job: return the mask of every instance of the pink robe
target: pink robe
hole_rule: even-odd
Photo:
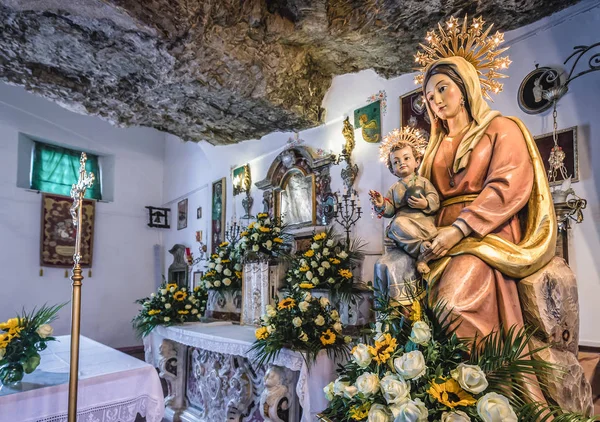
[[[503,117],[497,117],[490,123],[485,134],[474,148],[467,166],[454,176],[455,186],[450,188],[447,163],[453,162],[460,139],[455,138],[450,149],[448,140],[443,140],[433,160],[431,181],[439,193],[441,202],[460,195],[478,194],[477,198],[472,202],[459,203],[442,207],[437,217],[436,226],[449,226],[458,219],[462,219],[472,230],[471,236],[481,237],[491,233],[517,244],[521,239],[521,227],[519,213],[526,205],[532,191],[534,172],[530,156],[522,133],[515,123]],[[513,325],[524,326],[515,278],[507,277],[475,256],[467,254],[453,257],[440,278],[431,289],[434,297],[446,301],[448,308],[453,308],[462,321],[457,333],[461,337],[485,336],[502,324],[505,329]]]

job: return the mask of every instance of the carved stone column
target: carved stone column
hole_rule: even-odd
[[[165,415],[170,417],[170,420],[178,420],[180,413],[187,408],[187,401],[185,398],[185,363],[186,346],[164,338],[159,348],[159,363],[158,361],[159,376],[166,381],[167,385],[168,393],[165,399]]]
[[[295,396],[295,387],[297,379],[297,374],[290,370],[276,365],[271,365],[267,371],[264,378],[264,388],[260,397],[260,413],[265,422],[286,422],[299,420],[299,410]]]

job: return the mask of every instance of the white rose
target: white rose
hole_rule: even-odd
[[[331,266],[329,262],[327,261],[323,261],[321,264],[322,267],[326,269],[329,269]]]
[[[318,243],[314,242],[316,243],[312,243],[311,248],[311,249],[315,250],[320,248],[318,247],[320,247]]]
[[[460,363],[457,368],[451,372],[452,377],[456,380],[463,389],[474,394],[478,394],[484,391],[488,386],[488,382],[484,373],[479,366]]]
[[[165,302],[166,301],[165,297],[162,297],[159,299],[163,302]]]
[[[4,348],[0,348],[0,360],[3,359],[4,355],[5,357],[6,350]]]
[[[401,402],[409,398],[410,390],[410,384],[402,379],[396,376],[392,375],[386,375],[381,379],[380,383],[380,387],[382,392],[385,399],[388,404],[396,404]]]
[[[254,233],[250,236],[252,240],[257,241],[259,236],[259,234],[258,233]]]
[[[265,226],[270,224],[271,223],[270,218],[266,218],[263,222],[263,226],[264,224]]]
[[[223,278],[223,283],[225,286],[229,286],[231,283],[231,279],[227,278],[225,278],[224,280]]]
[[[427,422],[428,418],[428,412],[424,404],[419,398],[412,400],[407,400],[399,404],[389,407],[395,417],[394,422]]]
[[[272,247],[273,242],[271,240],[267,240],[265,243],[266,248],[270,250]]]
[[[321,326],[323,326],[325,322],[325,320],[323,316],[322,315],[318,315],[315,319],[314,321],[316,325]]]
[[[216,287],[220,287],[221,283],[221,281],[219,280],[215,280],[214,282],[214,286]]]
[[[313,273],[311,271],[307,271],[305,275],[305,276],[309,281],[312,280],[313,276]]]
[[[198,312],[198,310],[196,309],[192,309],[191,313],[193,314],[197,314]]]
[[[356,379],[355,385],[360,393],[361,393],[366,397],[376,394],[379,389],[380,384],[379,379],[377,375],[373,373],[365,372]]]
[[[337,254],[338,257],[342,259],[344,259],[348,257],[348,255],[345,251],[341,251],[341,252]]]
[[[213,269],[215,267],[215,263],[214,262],[210,262],[208,265],[209,270],[210,269]]]
[[[323,251],[323,256],[325,256],[325,257],[330,255],[331,253],[326,247]]]
[[[223,272],[224,275],[228,277],[232,275],[232,273],[230,269],[228,268],[226,268]]]
[[[189,304],[187,304],[186,306],[185,304],[185,309],[189,310],[190,309],[193,307]]]
[[[300,340],[304,342],[307,342],[308,340],[308,335],[304,332],[302,331],[300,336],[299,337]]]
[[[348,344],[352,341],[352,337],[350,336],[346,336],[344,337],[344,341],[347,345]]]
[[[318,262],[314,261],[310,261],[312,262],[310,264],[312,268],[316,268],[320,266],[319,265]]]
[[[385,406],[381,404],[373,404],[369,410],[367,422],[392,422],[392,415],[389,409]]]
[[[217,264],[221,263],[221,258],[217,258],[216,260],[215,258],[215,263]],[[222,252],[221,254],[218,255],[223,256]]]
[[[276,315],[276,311],[274,307],[271,305],[267,305],[266,308],[267,315],[270,317],[274,317]]]
[[[163,318],[165,322],[169,322],[170,321],[170,317],[165,317]]]
[[[334,284],[335,283],[335,279],[331,277],[328,279],[328,281],[330,284]]]
[[[281,229],[278,227],[274,227],[273,230],[273,232],[278,233],[280,233]]]
[[[334,391],[334,382],[330,382],[328,385],[323,388],[323,390],[328,401],[334,400],[333,399],[335,394]]]
[[[174,287],[172,287],[168,290],[172,293],[174,293],[176,290],[176,288]]]
[[[305,301],[310,302],[312,300],[312,296],[310,292],[307,291],[305,294],[304,299]]]
[[[223,266],[221,264],[217,264],[215,267],[215,270],[219,273],[221,273],[223,269]]]
[[[422,321],[418,321],[413,324],[411,334],[409,338],[412,342],[421,345],[427,345],[431,339],[431,331],[429,326],[426,322]]]
[[[205,285],[207,289],[212,288],[213,286],[213,285],[210,281],[206,281]]]
[[[268,327],[267,325],[267,330],[269,334],[271,334],[276,331],[276,330],[275,326],[271,325],[269,325]]]
[[[479,399],[477,403],[477,412],[484,422],[517,422],[517,417],[507,398],[505,396],[492,392],[490,392]]]
[[[342,325],[339,321],[337,322],[333,325],[333,327],[336,332],[341,333],[342,329]]]
[[[326,246],[331,247],[332,247],[334,243],[333,239],[329,239],[328,241],[327,239]]]
[[[300,265],[303,266],[307,265],[307,262],[303,257],[300,261]]]
[[[331,318],[335,321],[338,321],[340,318],[339,314],[337,310],[333,310],[330,314]]]
[[[324,307],[328,306],[330,304],[329,300],[325,297],[321,297],[319,300],[321,306]]]
[[[242,269],[242,265],[238,263],[237,262],[234,266],[234,270],[239,271],[243,270]]]
[[[311,279],[312,284],[316,285],[315,286],[319,284],[319,279],[317,277],[313,277],[312,281]]]
[[[165,305],[165,309],[170,309],[171,308],[171,304],[167,303]]]
[[[161,295],[165,295],[167,294],[167,290],[165,289],[161,289],[160,291]]]
[[[156,294],[155,293],[151,293],[150,297],[152,298],[156,297]]]
[[[298,306],[302,313],[307,311],[309,307],[309,303],[305,301],[301,301]]]
[[[345,390],[346,387],[349,386],[349,382],[343,381],[339,378],[334,381],[333,389],[334,395],[341,396],[344,394]]]
[[[293,325],[296,327],[300,327],[302,324],[302,319],[298,317],[295,317],[292,321]]]
[[[258,230],[259,229],[262,227],[260,223],[256,223],[254,227],[254,228]]]
[[[252,249],[254,252],[258,252],[260,248],[259,245],[253,245]]]
[[[322,267],[319,267],[318,270],[318,272],[320,276],[324,276],[326,269]]]
[[[36,331],[38,335],[42,338],[46,338],[53,335],[53,328],[48,324],[41,324]]]
[[[352,355],[355,362],[362,368],[368,367],[372,360],[372,356],[369,350],[367,345],[360,343],[352,349]]]
[[[444,412],[441,417],[441,422],[470,422],[471,420],[467,414],[461,411],[455,411],[451,412]]]
[[[417,379],[425,374],[426,368],[424,357],[420,351],[416,350],[404,354],[393,361],[394,367],[399,375],[406,379]]]

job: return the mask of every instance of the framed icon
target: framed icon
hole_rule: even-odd
[[[187,198],[178,202],[177,207],[177,229],[179,230],[183,229],[187,227],[187,220],[188,204],[188,200]]]

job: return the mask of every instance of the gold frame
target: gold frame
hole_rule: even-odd
[[[217,221],[212,219],[214,200],[215,184],[222,182],[221,189],[221,227],[219,239],[219,244],[225,240],[226,208],[226,179],[227,178],[223,177],[219,179],[212,182],[211,189],[211,218],[210,235],[211,253],[214,253],[218,244],[215,244],[214,239],[214,232],[213,221]]]
[[[274,211],[276,216],[283,222],[281,215],[281,193],[285,188],[286,183],[293,173],[301,173],[305,177],[312,177],[312,218],[310,222],[302,222],[289,225],[290,228],[296,228],[307,227],[316,225],[316,192],[315,173],[306,174],[300,167],[293,167],[286,172],[282,178],[280,185],[273,190],[274,198]]]

